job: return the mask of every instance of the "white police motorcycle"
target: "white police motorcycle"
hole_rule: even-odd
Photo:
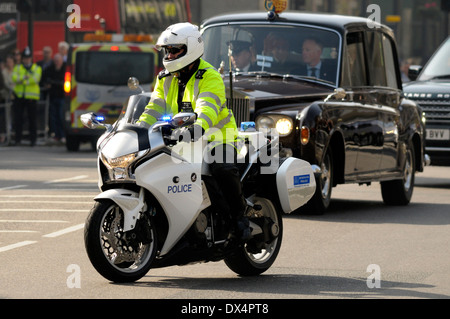
[[[97,141],[99,186],[102,193],[95,197],[95,203],[86,221],[84,235],[87,253],[94,268],[105,278],[114,282],[132,282],[141,278],[152,268],[189,264],[195,262],[224,261],[231,270],[240,275],[258,275],[270,268],[277,256],[281,245],[283,232],[282,213],[289,213],[303,205],[314,195],[315,181],[311,165],[307,162],[294,158],[278,158],[276,154],[277,140],[268,141],[261,132],[241,132],[243,154],[240,166],[242,184],[248,205],[246,214],[250,220],[251,238],[244,243],[234,236],[235,231],[224,200],[213,177],[208,172],[208,165],[202,160],[205,140],[189,143],[177,142],[172,137],[171,131],[192,124],[196,118],[196,113],[183,113],[156,123],[148,129],[135,124],[150,99],[150,93],[141,92],[130,97],[119,118],[113,125],[102,124],[98,116],[93,113],[86,113],[81,116],[82,123],[89,128],[106,127],[106,131]],[[130,78],[129,87],[133,89],[140,88],[137,79]]]

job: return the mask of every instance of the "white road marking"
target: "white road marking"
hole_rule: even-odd
[[[42,237],[51,238],[57,237],[71,232],[79,230],[84,228],[84,224],[85,223],[73,226],[51,233],[42,236]]]
[[[76,180],[84,179],[88,177],[88,175],[80,175],[78,176],[77,176],[69,178],[54,180],[43,182],[46,184],[58,183],[63,182],[69,181]]]
[[[26,187],[29,185],[17,185],[13,186],[0,188],[0,192],[2,190],[8,190],[20,188]]]
[[[15,209],[10,209],[6,208],[8,209],[0,209],[0,212],[86,212],[86,209],[83,210],[83,209],[78,210],[74,209],[23,209],[19,208]]]
[[[63,194],[57,195],[59,194],[51,195],[37,195],[31,194],[25,195],[21,194],[23,195],[0,195],[0,198],[91,198],[91,199],[95,197],[91,195],[76,195],[78,194],[72,195],[61,195]]]
[[[9,250],[21,247],[32,244],[37,243],[37,241],[24,241],[20,242],[13,244],[2,247],[0,247],[0,252],[4,252]]]
[[[24,230],[0,230],[0,233],[35,233],[38,231]]]
[[[91,202],[87,202],[69,201],[35,201],[37,200],[30,201],[26,201],[20,200],[22,201],[16,200],[0,200],[0,203],[17,203],[22,204],[27,203],[31,203],[50,204],[74,204],[78,205],[83,204],[92,204]]]
[[[68,223],[68,221],[60,220],[0,220],[0,223]]]

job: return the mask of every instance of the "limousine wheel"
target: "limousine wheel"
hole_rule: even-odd
[[[314,195],[311,199],[306,206],[307,212],[318,215],[324,213],[328,208],[330,204],[333,184],[332,182],[333,178],[333,171],[332,150],[328,149],[320,166],[321,170],[321,174],[316,177],[316,190]]]
[[[382,197],[385,204],[392,205],[406,205],[410,202],[412,195],[414,187],[415,177],[415,157],[414,148],[411,142],[409,144],[406,151],[405,158],[406,156],[403,172],[403,178],[398,180],[389,181],[381,182],[380,185],[381,185]]]

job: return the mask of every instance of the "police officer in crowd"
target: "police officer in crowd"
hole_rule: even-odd
[[[32,53],[28,47],[22,52],[22,59],[20,64],[15,65],[12,76],[12,80],[15,85],[14,88],[14,93],[15,97],[13,107],[15,134],[15,145],[19,145],[22,138],[22,130],[25,112],[26,113],[29,126],[29,130],[31,146],[36,145],[37,135],[37,102],[40,97],[40,91],[39,84],[42,73],[41,67],[32,62]]]

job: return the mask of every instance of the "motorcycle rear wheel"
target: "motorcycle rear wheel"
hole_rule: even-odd
[[[142,227],[148,227],[149,230],[143,238],[140,230],[139,234],[132,231],[127,232],[123,232],[123,227],[124,213],[116,203],[111,200],[98,200],[92,209],[86,221],[84,232],[85,246],[88,256],[93,266],[102,276],[111,281],[116,282],[133,282],[143,277],[150,269],[157,250],[155,231],[148,218],[137,222],[145,223]]]
[[[254,204],[261,205],[262,209],[258,213],[262,214],[265,217],[271,218],[274,223],[274,227],[278,230],[278,235],[270,242],[265,244],[264,249],[259,253],[254,254],[247,251],[246,244],[237,253],[230,256],[224,260],[226,265],[233,271],[239,275],[244,276],[256,276],[268,270],[274,262],[279,252],[281,246],[283,231],[282,217],[279,209],[277,210],[273,203],[269,200],[264,198],[256,198]]]

